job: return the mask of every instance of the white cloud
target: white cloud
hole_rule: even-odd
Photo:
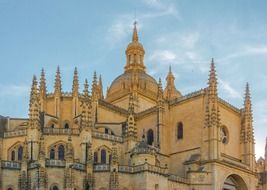
[[[7,85],[1,85],[0,83],[0,96],[4,97],[5,96],[27,96],[29,92],[29,90],[30,90],[28,85],[13,85],[15,84]]]
[[[148,61],[155,62],[153,61],[157,62],[172,63],[176,58],[176,54],[174,52],[167,50],[157,50],[153,52],[148,59],[150,60]]]
[[[224,89],[225,94],[231,98],[240,99],[242,99],[242,97],[240,93],[231,86],[228,82],[223,80],[219,78],[218,77],[219,85],[220,86],[223,91]]]

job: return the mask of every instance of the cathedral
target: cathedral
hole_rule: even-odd
[[[53,93],[47,92],[45,74],[43,69],[39,81],[33,77],[29,103],[29,118],[0,117],[0,190],[6,190],[259,190],[263,188],[260,182],[257,167],[260,163],[256,164],[255,155],[255,145],[249,84],[245,86],[244,106],[240,108],[235,107],[219,97],[217,89],[217,79],[214,59],[211,60],[207,86],[189,94],[182,94],[175,86],[175,78],[170,67],[166,77],[166,87],[162,86],[161,80],[156,80],[147,73],[144,59],[145,51],[139,40],[136,23],[133,28],[132,39],[125,51],[126,59],[123,73],[113,80],[105,95],[103,93],[102,79],[94,73],[92,83],[89,87],[87,79],[80,88],[77,68],[74,69],[72,92],[63,92],[61,86],[61,78],[60,67],[57,68]]]

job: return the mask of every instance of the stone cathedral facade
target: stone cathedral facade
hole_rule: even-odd
[[[126,63],[124,67],[124,72],[113,81],[107,91],[106,97],[103,94],[102,79],[94,75],[90,88],[86,80],[80,89],[77,68],[74,72],[72,92],[66,93],[62,91],[60,68],[57,69],[53,93],[47,93],[45,74],[42,69],[39,83],[33,76],[29,105],[29,118],[0,117],[0,190],[7,190],[176,190],[253,190],[260,189],[256,168],[250,94],[248,84],[245,89],[244,107],[236,108],[219,97],[217,91],[217,79],[214,61],[211,61],[208,85],[197,91],[184,95],[176,89],[171,68],[166,78],[166,87],[146,73],[146,69],[144,61],[145,50],[139,40],[136,25],[134,25],[132,40],[128,45],[126,51]]]

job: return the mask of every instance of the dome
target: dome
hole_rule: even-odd
[[[126,63],[124,69],[124,73],[116,78],[112,83],[110,87],[107,92],[107,96],[106,100],[111,102],[131,93],[133,90],[153,100],[157,100],[158,88],[158,84],[156,80],[145,72],[144,57],[145,51],[142,44],[139,41],[136,25],[135,21],[133,30],[132,41],[128,45],[125,52],[126,56]]]
[[[138,71],[140,72],[125,72],[121,75],[116,78],[112,83],[109,89],[108,88],[107,99],[113,99],[112,96],[118,96],[120,93],[121,95],[128,94],[133,88],[134,84],[137,84],[137,91],[144,93],[148,92],[151,96],[151,98],[156,98],[157,96],[158,90],[158,86],[157,82],[154,78],[143,71]]]

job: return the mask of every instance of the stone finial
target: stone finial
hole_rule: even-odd
[[[99,96],[101,96],[98,98],[103,99],[104,99],[103,92],[102,78],[100,74],[99,76],[98,85]]]
[[[73,97],[78,97],[79,93],[79,86],[78,71],[76,66],[75,68],[73,78],[72,93]]]
[[[137,27],[136,27],[137,25],[137,21],[135,21],[134,24],[133,32],[132,39],[133,42],[138,42],[138,36]]]
[[[46,85],[45,72],[43,68],[42,67],[40,81],[39,85],[40,93],[40,97],[43,98],[46,96]]]
[[[214,98],[217,97],[217,81],[216,72],[215,65],[213,57],[211,61],[210,71],[208,83],[209,87],[209,92],[210,96],[213,96]]]
[[[40,127],[40,120],[39,113],[40,109],[39,100],[37,84],[37,80],[35,74],[33,77],[31,91],[30,97],[29,112],[29,126],[32,127]]]
[[[57,68],[55,80],[54,89],[54,94],[58,96],[61,96],[61,89],[62,91],[61,87],[62,89],[61,84],[61,78],[59,65]]]
[[[82,112],[81,115],[81,124],[82,128],[90,127],[92,126],[92,122],[91,107],[92,109],[91,100],[91,96],[89,95],[89,91],[88,89],[89,87],[87,79],[86,78],[84,86],[83,95],[81,101]]]
[[[254,132],[252,124],[253,120],[252,108],[251,103],[251,97],[250,92],[249,85],[247,82],[245,92],[244,109],[244,119],[246,127],[246,135],[247,135],[245,139],[246,140],[249,142],[254,142]]]

